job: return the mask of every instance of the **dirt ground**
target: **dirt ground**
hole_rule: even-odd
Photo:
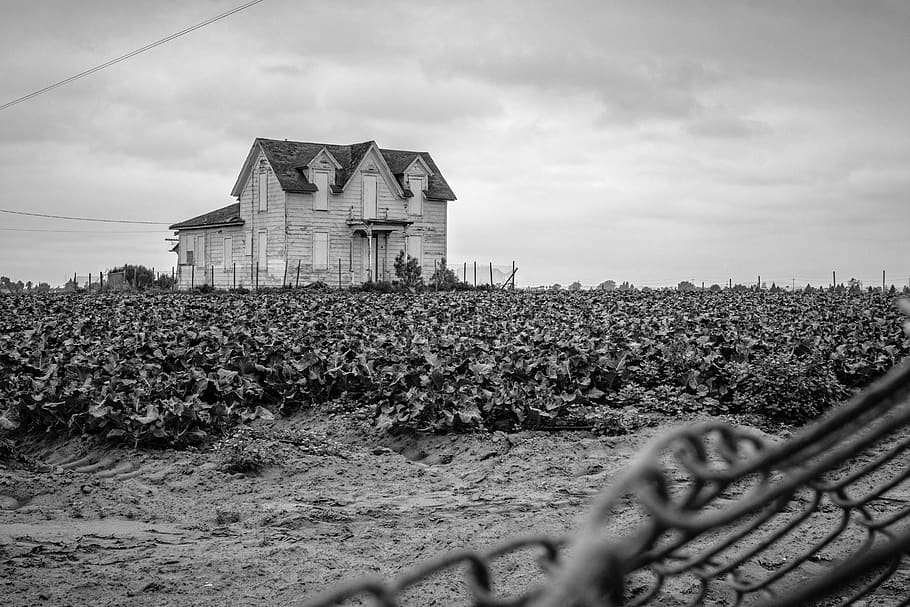
[[[310,599],[334,583],[367,574],[390,578],[427,559],[461,548],[484,549],[513,536],[535,533],[562,535],[573,529],[598,491],[669,423],[620,437],[598,437],[586,432],[526,432],[396,438],[375,433],[366,422],[347,415],[313,411],[246,430],[241,437],[198,451],[107,449],[85,439],[18,439],[13,449],[21,458],[0,460],[0,594],[3,605],[295,605]],[[468,604],[461,574],[454,570],[417,587],[402,604],[423,605]],[[530,554],[525,558],[508,559],[494,568],[494,589],[504,592],[519,591],[546,579]]]
[[[457,548],[486,548],[508,537],[535,532],[563,534],[574,525],[593,496],[659,428],[617,438],[595,437],[583,432],[454,435],[395,438],[374,433],[364,422],[313,412],[257,429],[263,437],[242,454],[258,447],[274,463],[254,472],[231,471],[242,457],[225,445],[201,451],[103,449],[84,439],[19,440],[15,448],[30,461],[0,465],[0,591],[5,605],[289,605],[312,597],[333,583],[366,574],[392,576],[418,562]],[[441,585],[414,604],[449,604],[459,589]],[[513,583],[540,581],[540,571],[510,572]],[[447,583],[457,585],[459,576],[452,575]]]

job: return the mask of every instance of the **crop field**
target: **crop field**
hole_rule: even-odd
[[[596,497],[654,437],[678,422],[717,419],[751,424],[773,442],[885,372],[910,351],[895,297],[867,293],[487,292],[388,294],[304,290],[246,294],[152,294],[0,297],[0,591],[9,605],[181,605],[298,604],[337,582],[368,574],[388,578],[450,550],[487,547],[530,531],[556,537],[570,533]],[[447,571],[415,588],[402,605],[467,604],[459,571]],[[518,593],[545,579],[529,554],[494,565],[497,592]],[[618,531],[635,522],[640,512],[620,509],[610,524]],[[806,530],[809,534],[829,531],[822,520]]]
[[[878,294],[694,293],[564,293],[484,292],[393,294],[283,291],[254,295],[202,295],[183,294],[0,298],[0,396],[4,426],[32,430],[67,429],[135,443],[192,444],[245,421],[289,413],[322,402],[339,399],[371,418],[381,430],[455,431],[581,428],[619,435],[651,414],[670,415],[687,412],[751,414],[786,423],[804,423],[887,370],[910,350],[894,298]]]

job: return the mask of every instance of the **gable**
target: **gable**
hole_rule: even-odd
[[[326,147],[323,147],[313,158],[303,165],[304,166],[311,169],[316,168],[327,168],[342,169],[341,165]]]
[[[403,172],[406,175],[432,175],[432,172],[427,163],[422,158],[420,155],[416,155],[414,159]]]
[[[361,173],[371,173],[381,175],[386,184],[386,187],[400,198],[404,198],[404,193],[401,185],[392,173],[378,147],[374,142],[369,142],[369,146],[362,152],[362,156],[357,164],[352,170],[342,188],[346,190],[348,186],[352,181],[354,176]]]

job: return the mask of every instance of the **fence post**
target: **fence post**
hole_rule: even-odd
[[[515,262],[513,259],[512,264],[511,285],[511,289],[514,290],[515,286],[515,276],[516,270],[515,266]]]
[[[172,280],[172,285],[171,289],[173,290],[177,290],[177,285],[176,281],[175,268],[176,267],[172,266],[172,272],[171,276]]]
[[[99,272],[99,279],[100,283],[99,288],[99,293],[103,291],[103,272]]]
[[[192,266],[191,267],[191,290],[195,289],[194,288],[195,270],[195,265],[194,265]]]
[[[477,264],[476,259],[473,263],[474,277],[474,286],[476,289],[477,283]]]
[[[493,286],[493,267],[492,262],[489,262],[490,283],[491,289]]]
[[[214,265],[211,265],[211,285],[214,289],[215,285],[215,276]]]
[[[91,293],[92,279],[92,275],[91,271],[88,275],[88,292]]]
[[[295,288],[299,287],[299,279],[300,273],[301,259],[298,259],[298,262],[296,272],[295,284]]]
[[[466,273],[466,262],[467,261],[463,262],[463,281],[466,285],[468,283]]]
[[[342,287],[342,261],[340,257],[338,260],[338,285],[340,291]]]
[[[287,282],[287,279],[288,261],[286,256],[284,267],[284,270],[282,282],[282,288],[284,288]]]

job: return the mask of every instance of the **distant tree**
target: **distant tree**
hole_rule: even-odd
[[[598,290],[608,291],[612,291],[616,289],[616,285],[615,281],[611,280],[606,280],[598,285]]]
[[[399,280],[404,286],[411,287],[416,287],[423,284],[423,279],[421,276],[422,269],[417,259],[405,254],[405,250],[401,250],[394,260],[394,267],[395,273]]]
[[[815,292],[815,288],[813,288],[811,284],[807,284],[803,290],[803,292],[808,293],[813,293]]]
[[[579,281],[575,281],[569,285],[568,290],[571,291],[578,291],[582,289],[582,285]]]
[[[677,288],[678,291],[687,292],[696,290],[696,286],[692,282],[684,280],[678,283]]]
[[[153,270],[142,265],[126,264],[122,266],[110,269],[109,272],[123,272],[125,282],[135,289],[140,290],[148,288],[154,285],[156,278]]]
[[[39,283],[36,288],[37,292],[49,292],[50,290],[50,286],[48,283],[44,282],[39,282]]]
[[[771,289],[770,287],[770,292],[775,293],[782,291],[782,289],[781,288],[777,286],[775,282],[772,282]]]
[[[27,291],[31,291],[33,288],[33,284],[31,280],[30,280],[26,282],[26,289]]]
[[[562,290],[562,286],[558,283],[556,283],[549,287],[549,291],[553,291],[554,292]]]
[[[888,290],[889,295],[895,295],[896,293],[895,285],[893,283],[890,287],[889,292]]]
[[[630,291],[634,291],[635,289],[634,285],[629,283],[628,281],[624,281],[618,288],[619,291],[624,292]]]
[[[16,289],[17,292],[21,293],[25,287],[24,283],[20,280],[15,283]]]
[[[861,292],[863,285],[862,281],[855,278],[851,277],[847,284],[847,288],[851,294],[856,294]]]
[[[737,292],[744,292],[749,291],[752,289],[740,283],[736,283],[732,288],[732,291]]]
[[[430,280],[430,284],[434,285],[441,290],[453,290],[459,282],[455,273],[452,269],[447,267],[445,257],[443,257],[437,265],[436,270]]]
[[[712,292],[718,292],[722,291],[722,287],[718,284],[714,284],[710,285],[709,290]]]

